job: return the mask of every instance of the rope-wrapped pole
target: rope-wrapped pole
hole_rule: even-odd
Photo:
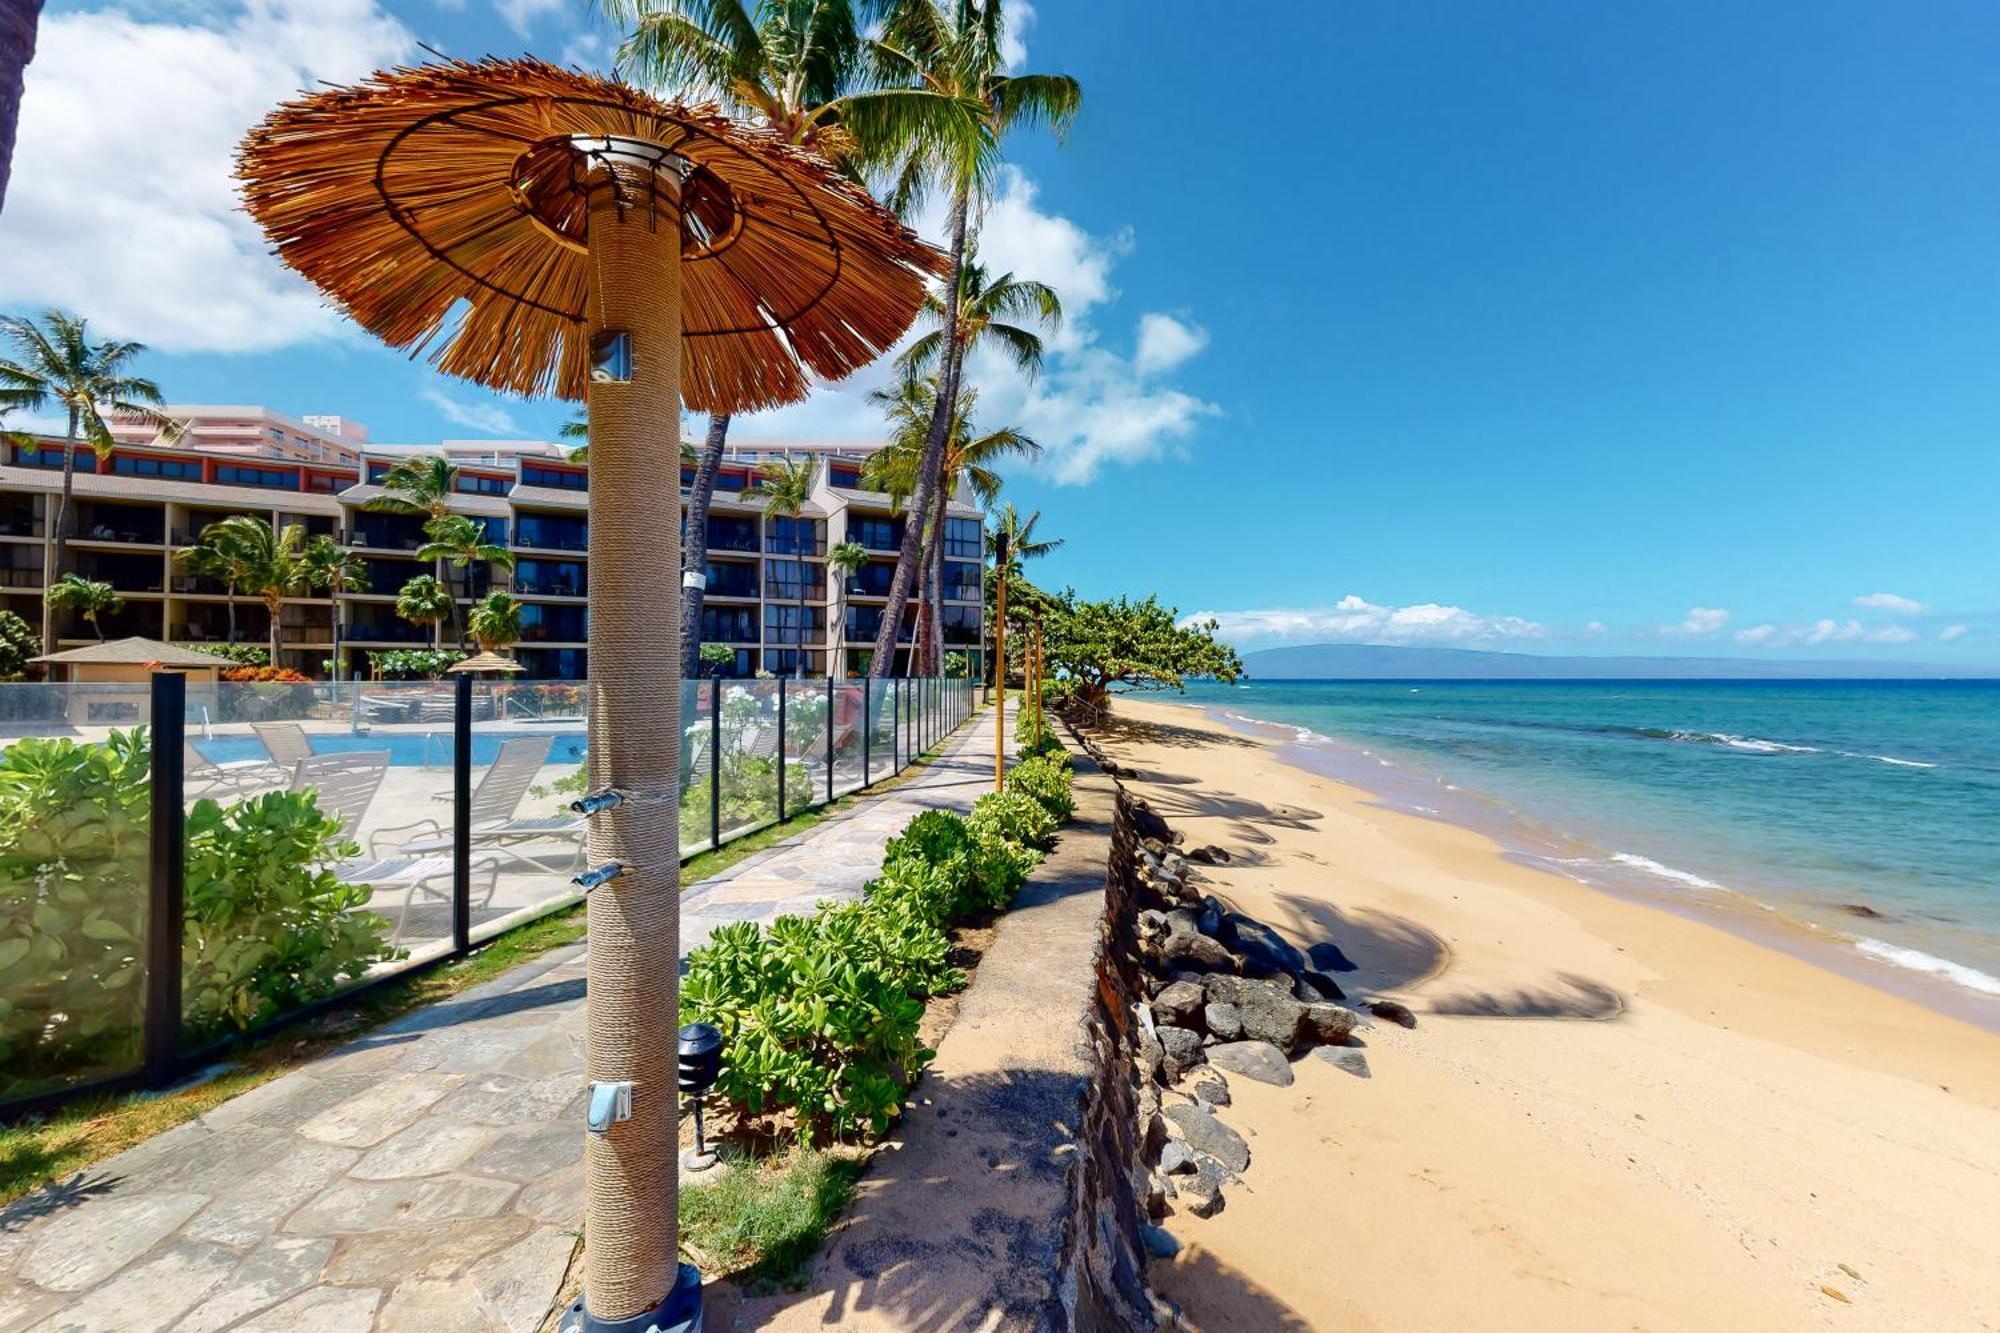
[[[587,239],[591,264],[588,322],[594,340],[628,336],[629,363],[601,357],[588,394],[591,681],[587,757],[592,785],[633,793],[633,797],[591,817],[588,846],[592,865],[620,864],[624,871],[589,895],[586,1070],[592,1084],[630,1084],[630,1113],[587,1134],[583,1329],[605,1328],[662,1310],[684,1279],[678,1265],[676,1052],[678,952],[678,793],[681,631],[678,582],[661,572],[679,570],[678,492],[681,331],[679,180],[657,153],[621,152],[593,152]]]

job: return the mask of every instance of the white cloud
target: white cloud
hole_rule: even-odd
[[[1003,68],[1010,73],[1022,69],[1027,59],[1026,37],[1036,18],[1034,7],[1028,0],[1010,0],[1006,10],[1001,52]]]
[[[575,67],[598,73],[609,73],[612,63],[610,45],[601,34],[584,32],[575,35],[562,48],[557,63],[567,67]]]
[[[1163,313],[1150,312],[1141,316],[1138,327],[1137,348],[1133,364],[1139,373],[1149,375],[1174,369],[1206,347],[1209,338],[1206,330]]]
[[[1733,636],[1737,643],[1752,647],[1815,647],[1853,644],[1898,645],[1914,642],[1920,637],[1916,631],[1906,626],[1891,624],[1867,624],[1852,618],[1843,621],[1823,618],[1810,624],[1785,626],[1765,623],[1739,631]]]
[[[1725,626],[1730,617],[1730,612],[1724,609],[1695,606],[1690,609],[1682,622],[1674,626],[1663,627],[1662,633],[1693,637],[1703,637],[1715,634]]]
[[[516,437],[521,434],[520,428],[510,413],[496,403],[460,401],[434,386],[421,389],[418,395],[448,420],[455,424],[496,436]]]
[[[1926,605],[1919,601],[1888,592],[1877,592],[1858,596],[1851,599],[1851,604],[1859,608],[1880,610],[1899,615],[1922,615],[1927,609]]]
[[[1780,633],[1779,627],[1770,623],[1762,623],[1737,631],[1733,636],[1736,642],[1748,646],[1759,646],[1767,643]]]
[[[494,0],[494,6],[502,18],[515,33],[524,38],[531,36],[534,27],[540,19],[574,7],[574,0]]]
[[[1515,616],[1483,616],[1458,607],[1427,603],[1396,607],[1373,604],[1351,593],[1329,608],[1305,609],[1282,608],[1228,611],[1197,611],[1182,621],[1216,619],[1221,636],[1237,644],[1271,641],[1454,645],[1463,646],[1548,638],[1548,630],[1541,624]]]
[[[1939,631],[1938,637],[1941,642],[1953,642],[1965,636],[1968,631],[1968,626],[1964,624],[1954,624],[1945,627]]]
[[[312,288],[273,260],[256,225],[238,208],[232,155],[245,132],[280,102],[321,80],[346,81],[414,54],[413,36],[373,0],[247,0],[213,8],[198,22],[147,21],[118,9],[45,14],[24,95],[12,185],[0,229],[0,304],[57,305],[89,318],[99,332],[142,340],[162,350],[238,352],[272,348],[335,334],[343,323]]]
[[[1117,295],[1111,279],[1114,265],[1133,245],[1129,232],[1100,237],[1039,205],[1036,184],[1016,167],[1003,168],[981,224],[979,256],[989,271],[1039,280],[1055,288],[1064,303],[1065,323],[1045,337],[1047,357],[1042,377],[1029,383],[1004,356],[980,352],[967,363],[968,382],[980,391],[979,420],[988,426],[1018,425],[1045,446],[1040,466],[1057,484],[1086,484],[1108,464],[1135,464],[1165,455],[1219,408],[1167,382],[1169,373],[1204,347],[1208,335],[1189,319],[1149,311],[1134,324],[1131,354],[1119,351],[1099,336],[1097,310]],[[882,414],[866,402],[866,392],[889,382],[892,352],[845,382],[818,390],[804,403],[738,420],[731,432],[745,438],[803,438],[829,440],[880,440]],[[917,229],[932,238],[942,233],[943,211],[936,201]]]

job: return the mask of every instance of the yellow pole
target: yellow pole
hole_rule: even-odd
[[[1006,670],[1005,634],[1006,618],[1006,584],[1005,563],[1003,559],[997,570],[997,608],[995,634],[995,669],[997,692],[995,720],[996,751],[995,790],[1001,790],[1005,773],[1005,740]]]

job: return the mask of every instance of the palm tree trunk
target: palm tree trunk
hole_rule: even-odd
[[[331,677],[336,685],[341,680],[343,664],[343,637],[344,623],[341,598],[345,586],[336,582],[329,590],[332,601],[331,615],[333,646]]]
[[[55,610],[46,602],[46,593],[61,577],[66,562],[70,513],[72,507],[75,447],[80,423],[78,410],[72,406],[69,413],[58,506],[49,531],[53,542],[45,547],[43,626],[43,653],[54,653],[56,645]],[[1,5],[9,0],[0,0]]]
[[[0,209],[4,207],[26,67],[34,56],[37,24],[43,0],[0,0]]]
[[[237,629],[236,606],[234,600],[236,593],[236,584],[232,581],[225,581],[226,600],[225,605],[227,642],[233,645],[237,640]]]
[[[955,412],[960,366],[955,350],[960,310],[959,294],[965,253],[970,184],[961,181],[954,196],[950,218],[950,267],[947,278],[942,325],[947,339],[933,417],[920,462],[916,487],[906,513],[920,517],[928,512],[940,482],[945,446]],[[922,524],[907,522],[896,569],[870,666],[870,678],[880,679],[890,675],[903,612],[918,573]]]
[[[942,632],[944,541],[947,517],[947,506],[950,496],[948,489],[940,485],[935,507],[931,540],[933,553],[931,574],[933,590],[932,614],[926,644],[927,660],[925,675],[942,675],[944,649]]]
[[[705,575],[707,560],[706,528],[715,481],[724,452],[731,415],[726,413],[710,414],[704,445],[691,490],[686,533],[683,548],[683,572]],[[684,578],[682,621],[682,677],[691,679],[700,676],[701,621],[706,583],[690,586]]]
[[[269,619],[268,624],[268,648],[271,668],[275,669],[280,667],[280,622],[282,611],[282,603],[280,599],[265,599]]]

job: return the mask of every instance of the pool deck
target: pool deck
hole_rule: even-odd
[[[553,952],[483,986],[380,1027],[345,1048],[219,1106],[205,1115],[0,1211],[0,1332],[285,1330],[533,1333],[550,1313],[575,1248],[581,1217],[585,944]],[[808,910],[819,900],[852,898],[879,868],[883,843],[916,813],[935,808],[964,810],[992,784],[992,714],[981,711],[944,744],[940,757],[904,782],[685,891],[681,949],[701,943],[718,924]]]

